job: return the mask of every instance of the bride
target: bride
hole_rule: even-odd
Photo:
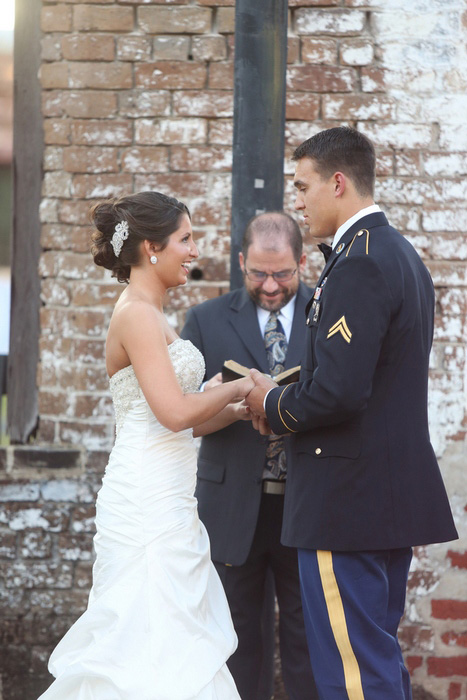
[[[204,358],[190,342],[178,338],[163,313],[163,299],[168,288],[186,283],[191,262],[199,255],[193,238],[188,208],[175,199],[156,192],[145,192],[97,204],[91,214],[95,228],[92,251],[95,263],[111,270],[119,281],[128,282],[113,312],[106,343],[106,363],[116,415],[117,434],[96,503],[95,565],[88,608],[60,642],[50,657],[49,668],[56,679],[39,700],[240,700],[237,690],[225,663],[236,647],[236,639],[223,589],[211,561],[207,532],[198,517],[195,497],[196,459],[193,435],[202,435],[249,416],[241,401],[254,385],[248,377],[197,393],[204,374]]]

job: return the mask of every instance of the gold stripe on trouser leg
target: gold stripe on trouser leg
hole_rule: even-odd
[[[321,580],[332,631],[342,660],[345,680],[345,684],[349,700],[364,700],[364,697],[359,666],[350,642],[343,605],[333,567],[332,552],[317,550],[317,557]]]

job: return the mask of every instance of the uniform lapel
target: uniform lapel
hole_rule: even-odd
[[[286,370],[300,364],[304,350],[303,335],[305,332],[305,307],[312,294],[312,290],[308,289],[303,283],[300,283],[297,293],[295,305],[294,314],[285,365]]]
[[[269,372],[266,352],[263,338],[259,327],[256,307],[244,288],[238,297],[234,299],[229,309],[230,316],[229,320],[235,331],[243,343],[246,349],[253,358],[256,367],[265,373]]]

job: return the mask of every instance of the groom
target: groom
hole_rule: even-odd
[[[319,245],[327,261],[306,311],[307,347],[299,382],[282,388],[252,369],[256,386],[247,398],[261,433],[291,434],[282,542],[298,548],[301,591],[312,667],[320,695],[327,700],[410,700],[410,682],[397,639],[397,628],[404,609],[406,584],[413,546],[458,538],[444,487],[429,437],[427,415],[428,363],[433,334],[434,295],[431,277],[413,247],[392,227],[374,201],[375,155],[371,141],[352,128],[338,127],[318,133],[295,150],[296,210],[301,211],[313,237],[320,239],[332,237],[332,246]]]

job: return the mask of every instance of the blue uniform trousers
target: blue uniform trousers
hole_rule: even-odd
[[[411,700],[410,680],[397,639],[397,629],[404,610],[408,572],[412,556],[411,548],[389,550],[354,552],[335,552],[299,549],[298,554],[303,610],[311,662],[320,700]]]

